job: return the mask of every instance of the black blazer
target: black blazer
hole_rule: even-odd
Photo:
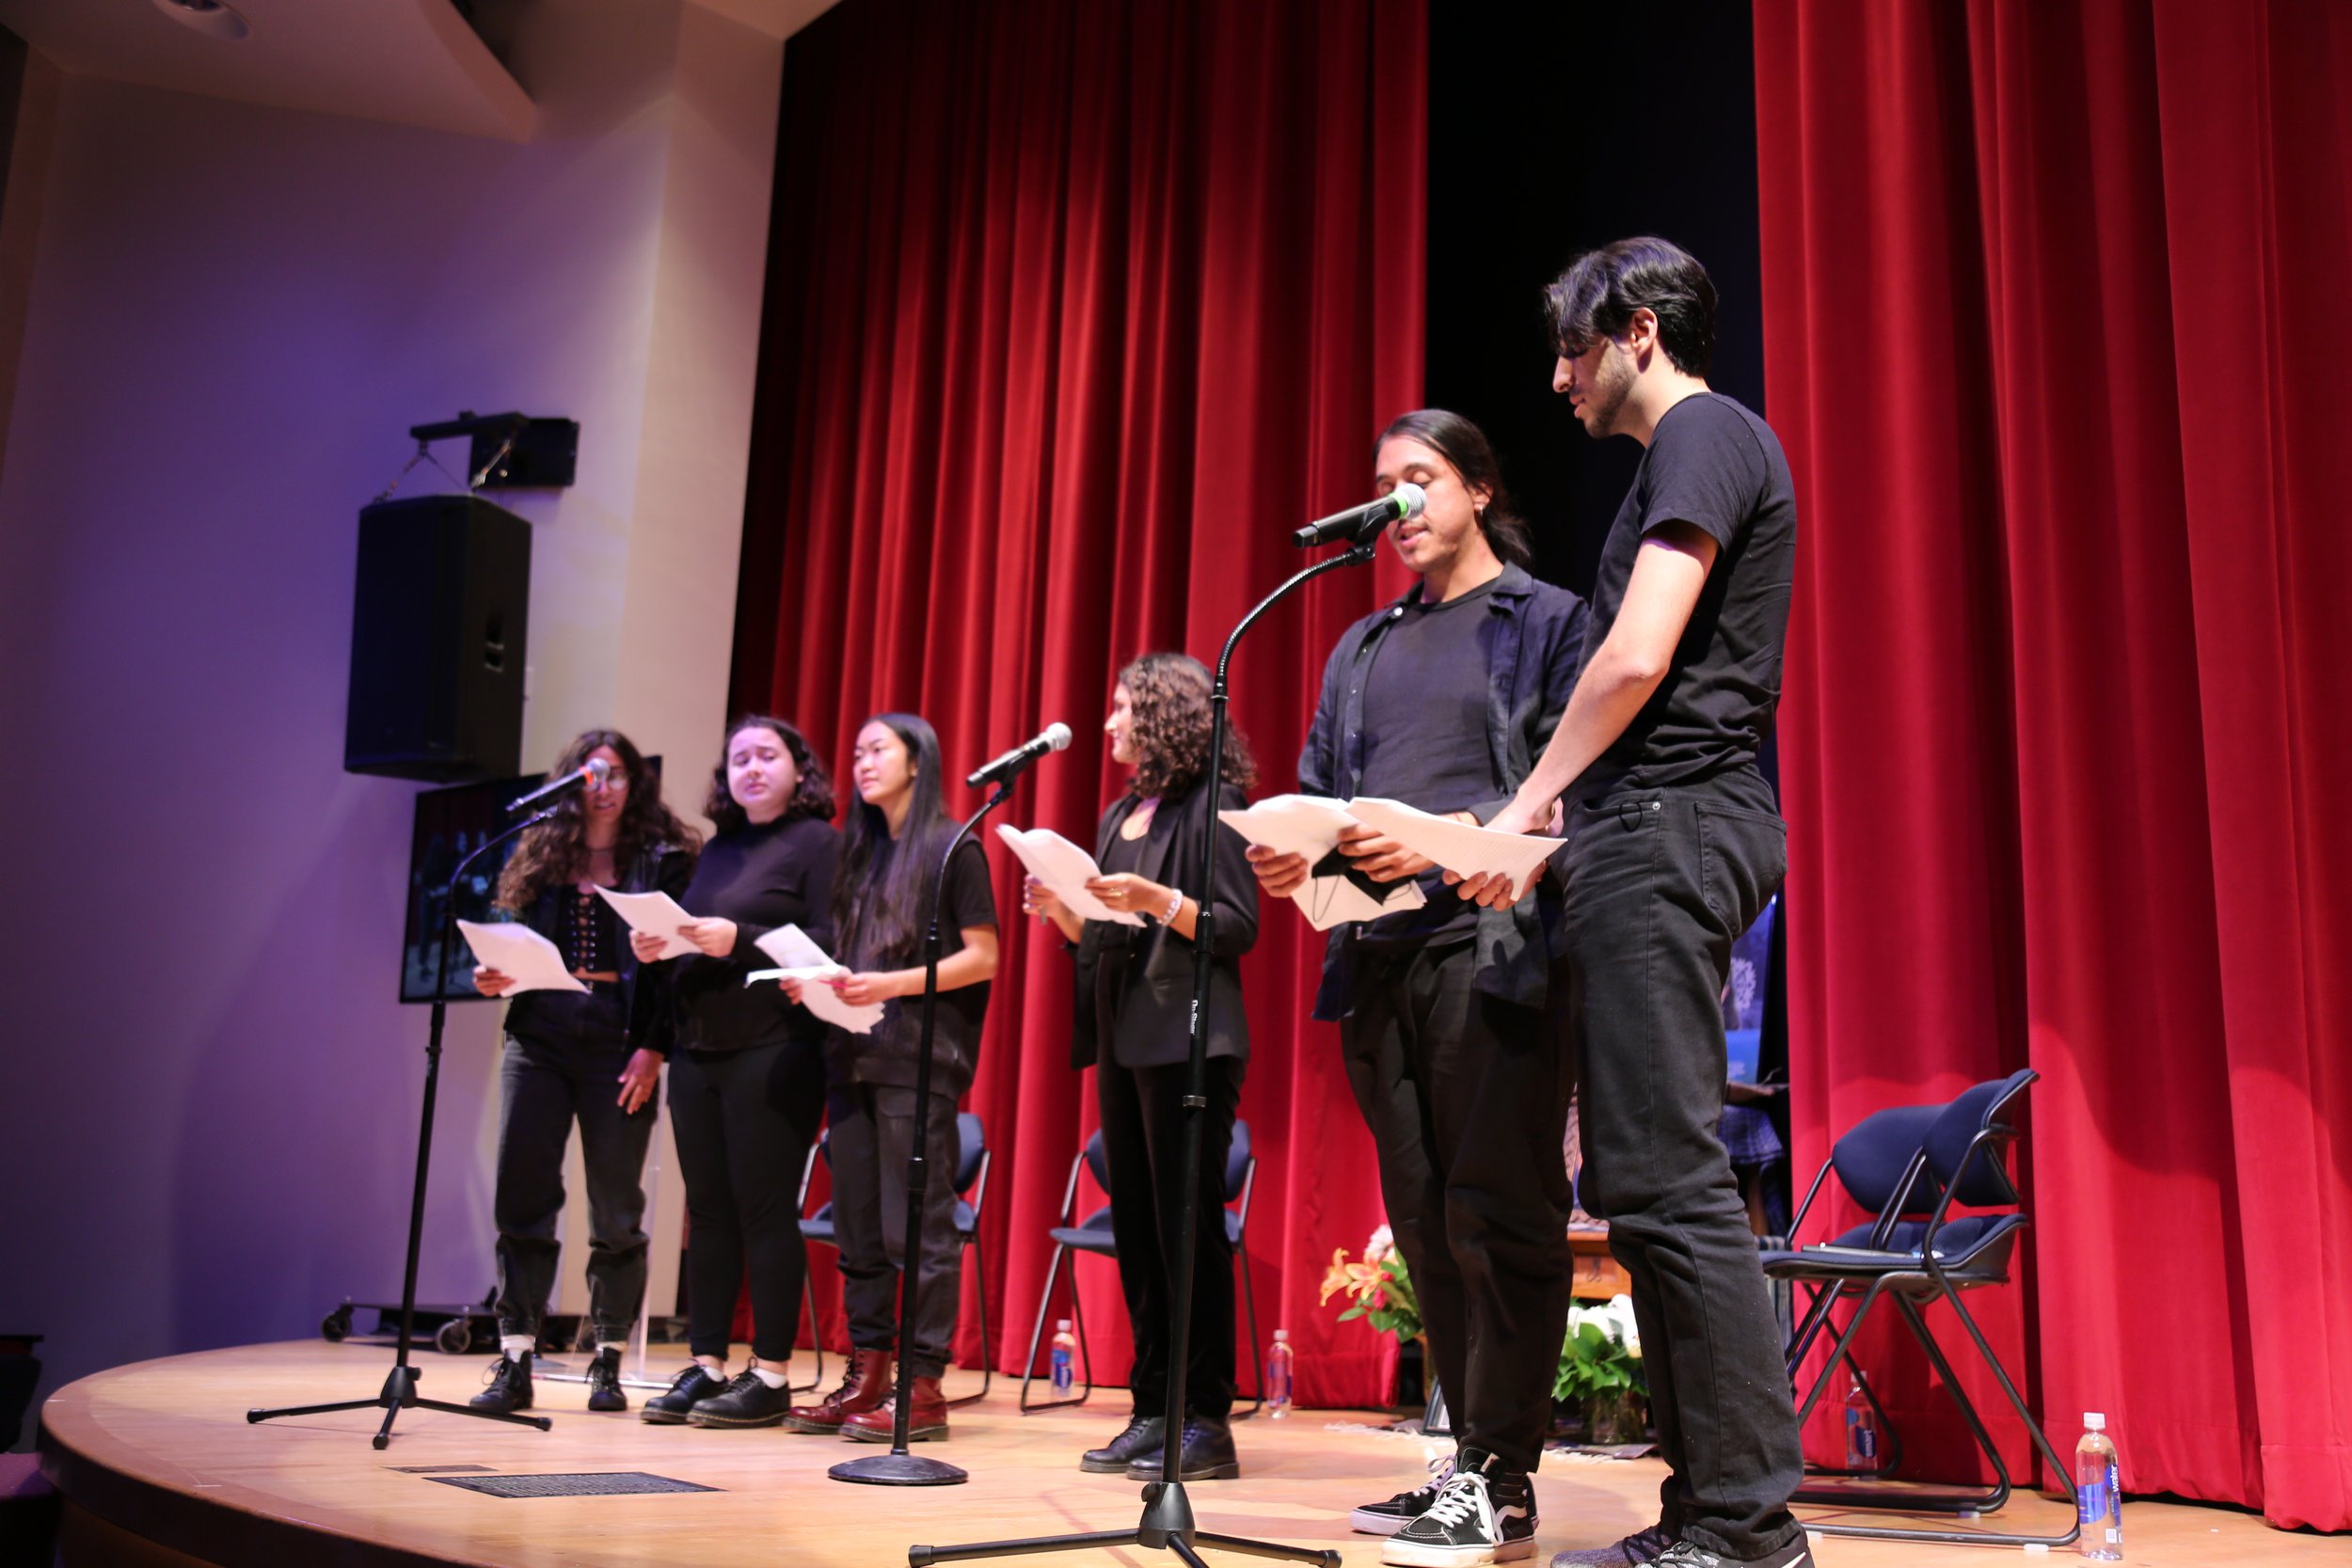
[[[1198,899],[1204,832],[1215,831],[1216,859],[1213,958],[1208,1013],[1208,1054],[1248,1059],[1248,1028],[1240,990],[1239,958],[1253,946],[1258,933],[1257,880],[1246,856],[1246,840],[1216,820],[1208,809],[1209,792],[1200,786],[1185,795],[1163,800],[1142,843],[1137,874]],[[1115,1006],[1109,1059],[1126,1068],[1168,1066],[1188,1059],[1195,945],[1147,914],[1145,927],[1134,930],[1125,984]],[[1104,924],[1086,922],[1076,951],[1075,1014],[1071,1052],[1073,1069],[1094,1065],[1104,1053],[1097,1037],[1096,989]],[[1099,863],[1138,801],[1126,795],[1108,807],[1099,827],[1096,853]],[[1248,803],[1242,790],[1229,784],[1221,789],[1220,809],[1242,809]]]

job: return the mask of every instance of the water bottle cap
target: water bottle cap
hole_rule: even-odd
[[[1286,1342],[1289,1337],[1286,1328],[1277,1328],[1272,1335],[1276,1342]]]
[[[1057,1320],[1057,1332],[1065,1332],[1071,1329],[1071,1320],[1065,1319]]]
[[[2087,1430],[2093,1432],[2103,1432],[2106,1421],[2105,1416],[2099,1413],[2085,1413],[2084,1423]]]

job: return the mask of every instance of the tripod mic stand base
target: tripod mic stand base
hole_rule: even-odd
[[[416,1392],[419,1370],[406,1365],[394,1364],[380,1393],[373,1399],[271,1409],[252,1408],[246,1413],[248,1425],[275,1418],[364,1409],[383,1409],[387,1415],[377,1433],[371,1440],[373,1449],[387,1449],[394,1421],[400,1410],[414,1408],[537,1428],[541,1432],[551,1430],[552,1419],[474,1408],[469,1405],[421,1399]]]
[[[1181,1482],[1154,1481],[1144,1487],[1145,1511],[1140,1524],[1133,1529],[1009,1540],[948,1546],[914,1545],[908,1549],[909,1568],[928,1568],[940,1562],[1125,1546],[1168,1551],[1190,1568],[1207,1568],[1196,1548],[1208,1547],[1259,1558],[1317,1565],[1321,1568],[1342,1568],[1343,1559],[1336,1550],[1294,1546],[1198,1531],[1187,1497]]]
[[[829,1468],[830,1478],[840,1481],[888,1486],[935,1486],[960,1484],[969,1480],[967,1471],[946,1462],[895,1450],[882,1454],[844,1462]]]

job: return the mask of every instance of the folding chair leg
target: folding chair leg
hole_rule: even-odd
[[[1263,1407],[1265,1379],[1263,1350],[1260,1343],[1258,1325],[1254,1307],[1254,1292],[1245,1235],[1242,1240],[1245,1244],[1238,1246],[1243,1292],[1251,1351],[1256,1376],[1256,1396],[1246,1410],[1235,1412],[1232,1418],[1247,1418]]]
[[[994,1348],[990,1331],[986,1300],[986,1269],[980,1240],[977,1233],[965,1249],[977,1257],[978,1288],[977,1294],[980,1332],[983,1344],[983,1382],[981,1390],[946,1402],[950,1408],[977,1402],[986,1397],[991,1386]]]
[[[2051,1468],[2053,1480],[2071,1488],[2072,1465],[2062,1456],[2040,1421],[2034,1417],[1956,1292],[1951,1292],[1947,1297],[1969,1336]],[[2070,1532],[2066,1542],[2071,1544],[2079,1531]]]
[[[1964,1418],[2000,1481],[1995,1492],[1979,1498],[1940,1497],[1927,1501],[1916,1492],[1897,1493],[1883,1503],[1864,1501],[1861,1506],[1919,1512],[1929,1508],[1990,1513],[2004,1505],[2012,1491],[2008,1470],[1976,1410],[1966,1397],[1925,1322],[1920,1307],[1899,1294],[1896,1305]],[[2070,1509],[2067,1528],[2060,1534],[1872,1527],[1808,1520],[1804,1527],[1812,1532],[1865,1539],[1979,1545],[2063,1548],[2079,1539],[2079,1525]],[[1950,1302],[1981,1355],[2057,1477],[2067,1475],[2067,1465],[2026,1406],[1955,1291],[1947,1290],[1941,1298]],[[1802,1491],[1794,1500],[1831,1501],[1851,1509],[1859,1501],[1850,1491],[1831,1498],[1808,1497]]]
[[[1059,1280],[1063,1260],[1070,1249],[1057,1242],[1050,1261],[1048,1276],[1040,1299],[1038,1312],[1024,1366],[1024,1373],[1017,1405],[1023,1414],[1083,1403],[1093,1390],[1089,1354],[1087,1367],[1088,1393],[1075,1399],[1055,1400],[1032,1402],[1028,1397],[1043,1326],[1053,1303],[1055,1289]],[[1078,1300],[1073,1259],[1071,1269],[1073,1317],[1078,1319],[1080,1343],[1083,1352],[1086,1344]]]

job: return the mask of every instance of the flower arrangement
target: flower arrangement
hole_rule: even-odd
[[[1319,1305],[1327,1304],[1334,1295],[1344,1294],[1350,1303],[1338,1321],[1364,1320],[1375,1331],[1394,1335],[1401,1344],[1420,1338],[1424,1330],[1405,1260],[1394,1246],[1391,1229],[1384,1224],[1374,1231],[1359,1261],[1350,1261],[1345,1248],[1336,1248],[1321,1287]]]
[[[1553,1399],[1582,1404],[1586,1413],[1588,1441],[1604,1444],[1639,1440],[1645,1422],[1642,1405],[1647,1392],[1639,1333],[1629,1297],[1621,1293],[1598,1307],[1572,1304],[1555,1376]]]

